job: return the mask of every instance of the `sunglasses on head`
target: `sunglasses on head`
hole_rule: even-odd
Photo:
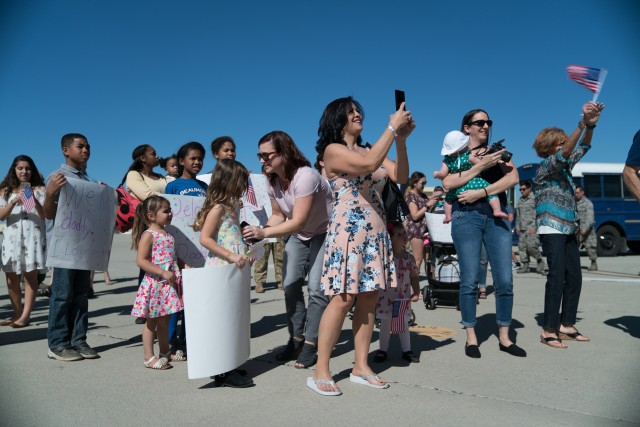
[[[489,126],[487,127],[492,127],[493,122],[491,121],[493,120],[478,120],[470,122],[470,125],[475,125],[481,128],[486,124]]]

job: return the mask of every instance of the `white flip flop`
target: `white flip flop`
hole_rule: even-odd
[[[333,380],[323,380],[319,379],[317,380],[312,377],[307,377],[307,386],[315,392],[324,396],[338,396],[342,394],[342,392],[338,390],[339,391],[325,391],[318,388],[317,384],[325,384],[330,385],[335,388],[337,388],[337,386]]]
[[[368,380],[373,380],[380,381],[380,378],[375,374],[363,376],[353,375],[355,374],[350,374],[350,381],[354,383],[378,389],[385,389],[390,387],[390,383],[373,384]]]

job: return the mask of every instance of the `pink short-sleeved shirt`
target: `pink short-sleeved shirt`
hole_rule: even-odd
[[[291,219],[295,200],[313,195],[312,205],[306,222],[301,231],[295,235],[302,240],[308,240],[319,234],[326,233],[332,204],[332,193],[327,183],[318,172],[311,168],[306,166],[298,169],[286,191],[282,190],[277,180],[274,187],[267,185],[267,190],[269,197],[277,203],[280,209],[287,219]]]

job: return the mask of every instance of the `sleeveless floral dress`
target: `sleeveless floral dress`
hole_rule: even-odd
[[[238,218],[239,214],[239,209],[236,209],[230,213],[226,212],[222,219],[217,235],[216,243],[220,246],[235,254],[244,254],[247,250],[247,246],[243,240]],[[219,258],[214,254],[209,252],[207,259],[205,261],[205,266],[217,266],[230,264],[227,260]]]
[[[330,183],[334,198],[333,208],[329,220],[328,231],[325,243],[321,288],[327,295],[337,295],[343,293],[355,294],[383,289],[396,286],[396,273],[381,195],[387,178],[386,170],[381,166],[372,174],[361,176],[342,174],[332,179]]]
[[[181,297],[181,275],[175,250],[175,241],[171,233],[164,234],[149,230],[145,230],[153,235],[152,255],[151,260],[154,265],[159,265],[164,270],[173,272],[176,277],[172,285],[158,276],[146,273],[141,282],[133,307],[131,315],[137,317],[157,318],[179,312],[183,309],[183,303]]]

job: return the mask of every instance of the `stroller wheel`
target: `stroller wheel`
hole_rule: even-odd
[[[435,298],[431,297],[428,297],[430,298],[425,302],[426,309],[429,310],[435,310],[436,306],[436,302]]]

